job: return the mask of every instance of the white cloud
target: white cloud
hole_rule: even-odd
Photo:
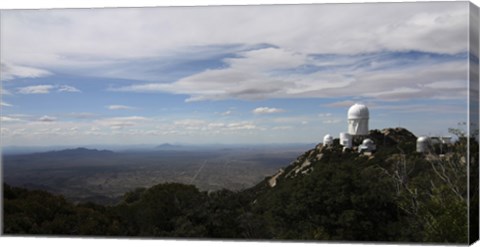
[[[310,122],[314,122],[319,120],[314,116],[312,115],[294,115],[296,116],[284,117],[277,117],[269,119],[267,120],[270,121],[271,121],[275,123],[279,123],[283,125],[296,125],[300,124],[304,125],[309,123]]]
[[[210,128],[222,128],[226,126],[225,123],[218,123],[214,122],[216,123],[209,123],[208,126]]]
[[[267,49],[245,52],[238,57],[226,59],[231,65],[239,70],[249,70],[256,66],[255,71],[265,71],[264,65],[280,68],[289,68],[304,62],[305,54],[362,54],[383,51],[419,51],[454,54],[467,51],[468,2],[420,2],[418,3],[281,5],[273,6],[223,6],[199,8],[170,7],[166,8],[140,8],[30,11],[26,10],[9,10],[2,12],[2,27],[1,31],[2,55],[2,69],[12,71],[8,77],[46,76],[52,71],[65,71],[76,74],[98,74],[111,77],[128,75],[116,67],[120,61],[135,61],[154,58],[170,53],[178,53],[192,47],[215,45],[250,44],[271,44],[280,49]],[[205,98],[203,93],[199,98]]]
[[[80,90],[72,86],[64,85],[59,85],[57,91],[60,92],[81,92]]]
[[[14,122],[23,121],[19,118],[17,118],[9,116],[0,116],[0,122]]]
[[[32,86],[22,87],[17,89],[17,92],[21,94],[47,94],[55,87],[52,85],[34,85],[36,86]]]
[[[190,130],[201,130],[206,128],[207,125],[208,127],[208,122],[204,120],[196,119],[181,119],[183,120],[178,120],[173,123],[175,127],[179,127],[183,129]]]
[[[356,103],[355,101],[347,100],[343,101],[339,101],[331,103],[325,104],[325,106],[330,107],[340,107],[342,108],[349,107]]]
[[[450,105],[442,105],[442,107],[438,107],[438,105],[432,104],[434,105],[422,104],[412,104],[390,105],[384,105],[368,106],[373,110],[387,110],[391,113],[401,113],[410,114],[418,112],[425,113],[436,113],[434,114],[442,113],[446,114],[447,113],[467,114],[466,102],[464,102],[464,105],[460,104]]]
[[[38,121],[43,122],[53,122],[57,120],[55,117],[52,117],[50,116],[45,115],[41,117],[38,120]]]
[[[123,105],[109,105],[106,107],[110,110],[126,110],[135,109],[134,107]]]
[[[23,13],[28,10],[6,11],[2,15],[2,25],[10,28],[2,28],[2,43],[8,51],[4,56],[8,60],[29,62],[27,55],[31,57],[31,61],[42,61],[46,63],[73,62],[64,54],[76,54],[83,55],[74,62],[80,63],[90,56],[109,58],[147,57],[182,46],[203,44],[246,43],[270,43],[293,50],[311,53],[348,53],[369,52],[381,50],[417,50],[458,52],[467,48],[462,42],[468,35],[463,31],[468,22],[468,5],[464,3],[451,3],[399,3],[373,4],[332,4],[273,6],[232,6],[193,8],[176,7],[162,8],[137,8],[82,10],[54,10]],[[277,22],[288,17],[288,21]],[[38,39],[45,40],[39,45]],[[125,30],[129,30],[129,35],[125,35]],[[118,17],[124,21],[118,22]],[[159,36],[158,33],[168,34]]]
[[[467,85],[468,82],[466,81],[455,81],[453,80],[449,81],[437,81],[423,85],[426,87],[434,89],[464,89]]]
[[[73,112],[66,115],[69,117],[79,119],[89,119],[97,117],[97,114],[88,112]]]
[[[254,50],[238,53],[239,57],[233,58],[228,58],[224,61],[229,64],[231,68],[241,71],[250,71],[255,70],[264,71],[286,69],[299,66],[306,63],[308,57],[304,53],[300,53],[272,47],[267,48]]]
[[[238,99],[249,100],[254,100],[276,98],[306,98],[367,97],[372,99],[393,100],[399,100],[411,98],[465,98],[467,66],[464,60],[452,58],[449,60],[437,61],[428,54],[423,55],[419,54],[415,55],[402,54],[405,58],[397,58],[395,54],[389,53],[370,54],[352,58],[352,64],[344,65],[345,56],[329,55],[330,66],[310,73],[296,72],[297,68],[317,66],[315,59],[304,57],[291,64],[287,63],[289,57],[295,57],[300,55],[275,48],[259,49],[259,54],[252,56],[245,55],[238,58],[225,60],[229,66],[225,68],[204,71],[181,79],[172,83],[158,83],[138,84],[111,89],[115,91],[140,92],[163,92],[189,95],[186,101]],[[271,53],[276,49],[284,61],[274,62],[264,64],[265,59],[260,55],[264,49]],[[337,58],[341,65],[336,65]],[[451,85],[455,85],[452,91]]]
[[[15,78],[34,78],[47,76],[52,74],[50,72],[45,70],[26,66],[15,65],[3,63],[0,63],[0,80],[2,80],[6,81],[11,80]]]
[[[76,92],[81,92],[80,90],[74,87],[66,85],[32,85],[34,86],[30,86],[17,88],[17,92],[21,94],[49,94],[52,90],[56,89],[57,92],[67,92],[71,93]]]
[[[179,133],[187,133],[195,135],[202,133],[218,134],[223,133],[223,134],[230,133],[230,134],[237,131],[246,131],[259,129],[257,125],[254,122],[248,121],[218,122],[200,119],[181,119],[173,122],[173,126],[163,126],[167,129],[170,128],[170,131],[175,131]]]
[[[6,102],[2,101],[0,101],[0,106],[3,107],[11,107],[12,105]]]
[[[318,116],[323,124],[333,124],[340,123],[342,120],[336,117],[331,113],[319,113]]]
[[[364,96],[371,97],[381,98],[386,99],[390,99],[409,98],[412,94],[416,94],[422,91],[418,88],[404,87],[399,87],[397,88],[393,88],[392,90],[388,91],[377,92],[364,94]]]
[[[227,110],[227,111],[221,113],[222,116],[228,116],[232,114],[233,112],[231,110]]]
[[[177,94],[187,94],[191,96],[186,100],[189,102],[204,100],[221,100],[231,98],[249,99],[250,100],[273,97],[286,89],[294,87],[295,83],[290,80],[286,80],[280,77],[273,77],[269,75],[277,70],[285,69],[292,66],[298,66],[307,59],[306,56],[276,48],[266,48],[240,53],[238,58],[230,58],[223,60],[230,65],[227,69],[207,70],[181,79],[173,83],[157,83],[139,84],[113,89],[115,91],[140,92],[165,92]]]
[[[263,107],[258,107],[251,111],[255,114],[265,114],[280,113],[285,111],[282,109],[277,108]]]
[[[293,128],[292,126],[276,126],[271,129],[273,130],[289,130]]]
[[[206,124],[207,122],[205,120],[193,119],[184,119],[182,120],[174,121],[174,125],[181,126],[201,126]]]
[[[458,90],[449,96],[436,85],[434,90],[418,89],[416,83],[427,85],[442,80],[446,83],[463,80],[464,68],[439,72],[447,78],[443,79],[433,74],[450,65],[447,61],[439,64],[414,64],[407,68],[385,69],[381,72],[368,70],[388,65],[386,61],[371,61],[368,68],[356,67],[352,60],[361,61],[364,57],[353,57],[354,54],[373,54],[392,51],[397,52],[418,51],[445,54],[457,54],[467,51],[468,4],[463,2],[429,2],[423,3],[343,4],[261,6],[190,8],[107,9],[87,10],[53,10],[23,14],[23,10],[7,11],[2,15],[2,26],[1,33],[3,68],[17,68],[19,76],[44,76],[51,72],[45,70],[62,71],[79,75],[98,75],[111,77],[131,75],[118,68],[119,61],[129,63],[164,58],[166,54],[179,56],[183,51],[201,47],[237,45],[244,45],[244,49],[225,49],[224,67],[205,70],[170,82],[137,84],[113,89],[118,91],[139,92],[161,92],[188,95],[187,101],[236,99],[253,100],[276,98],[322,97],[345,97],[371,93],[371,97],[394,99],[403,99],[408,96],[445,98],[463,96]],[[318,66],[339,66],[334,70],[300,73],[303,69]],[[396,85],[412,89],[410,93],[402,93],[386,96],[385,91],[400,90]],[[334,56],[318,61],[313,57],[319,54],[345,54],[341,59]],[[75,91],[79,89],[64,87],[57,91]],[[283,20],[287,15],[289,20],[279,25],[277,20]],[[263,48],[251,49],[257,44],[264,44]],[[50,90],[35,90],[39,93],[45,93]],[[115,22],[121,15],[123,22]],[[148,76],[137,75],[138,79]],[[126,36],[124,30],[130,30]]]
[[[94,124],[99,124],[97,125],[109,127],[112,129],[122,129],[126,127],[132,127],[137,125],[142,122],[144,122],[148,120],[148,118],[137,116],[131,116],[127,117],[119,117],[107,118],[101,119],[94,121]]]
[[[53,121],[47,123],[39,121],[39,117],[9,115],[8,118],[2,117],[1,121],[11,121],[1,127],[8,128],[2,137],[10,146],[25,143],[33,145],[47,144],[51,145],[71,143],[77,145],[84,144],[101,143],[114,144],[119,142],[134,143],[156,143],[160,140],[171,142],[204,143],[222,142],[229,143],[238,143],[240,139],[242,143],[251,143],[257,140],[252,137],[267,140],[268,133],[264,131],[273,128],[267,123],[262,123],[254,121],[220,121],[213,119],[175,118],[177,119],[149,118],[137,116],[104,118],[78,121],[73,121],[68,119]],[[283,127],[289,124],[278,124]],[[46,116],[44,120],[52,117]],[[256,136],[256,134],[266,136]]]
[[[332,116],[332,113],[321,113],[317,115],[320,117],[328,117]]]
[[[254,123],[246,121],[241,121],[243,122],[236,122],[228,124],[227,127],[230,130],[252,130],[257,128],[257,127]]]
[[[327,120],[323,120],[322,123],[327,124],[336,124],[342,122],[342,120],[340,119],[325,119]]]

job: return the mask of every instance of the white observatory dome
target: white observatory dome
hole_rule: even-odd
[[[348,119],[368,119],[369,117],[369,111],[367,107],[365,105],[355,103],[357,104],[355,104],[349,108],[348,113]]]
[[[425,136],[420,136],[422,137],[417,138],[417,144],[416,146],[417,152],[423,153],[428,151],[430,140],[431,139]]]
[[[348,113],[348,133],[352,135],[368,135],[369,130],[368,126],[369,116],[369,111],[367,107],[365,105],[361,104],[355,104],[349,108]]]
[[[333,143],[333,137],[329,134],[328,134],[324,136],[323,143],[324,146],[328,145],[332,145]]]
[[[365,145],[370,145],[375,143],[370,139],[368,138],[364,140],[363,140],[362,144]]]
[[[422,136],[417,139],[417,143],[424,143],[428,142],[429,138],[425,136]]]
[[[376,146],[372,140],[368,138],[366,139],[364,139],[362,143],[358,148],[359,153],[365,152],[372,152],[376,150]]]

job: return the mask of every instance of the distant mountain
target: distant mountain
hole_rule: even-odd
[[[184,147],[180,145],[175,145],[168,143],[164,143],[155,147],[157,149],[168,150],[172,150],[181,149]]]
[[[67,149],[56,151],[51,151],[38,153],[34,153],[31,155],[40,156],[47,156],[66,157],[76,157],[83,156],[87,157],[110,156],[115,154],[115,152],[108,150],[86,149],[88,148],[78,147],[80,148],[71,149]]]

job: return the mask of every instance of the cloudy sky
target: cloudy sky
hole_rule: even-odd
[[[365,103],[370,109],[370,127],[378,129],[401,126],[413,131],[417,135],[447,135],[447,129],[467,120],[468,58],[468,2],[420,2],[416,3],[288,5],[280,6],[266,6],[91,9],[73,10],[7,10],[1,12],[1,131],[3,145],[51,145],[191,143],[291,143],[320,142],[325,134],[337,135],[347,130],[346,115],[349,106],[356,102]]]

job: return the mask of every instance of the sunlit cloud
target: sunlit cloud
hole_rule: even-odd
[[[285,110],[277,108],[263,107],[259,107],[252,110],[252,113],[257,114],[267,114],[280,113],[285,111]]]
[[[78,119],[90,119],[98,117],[98,115],[94,113],[88,112],[74,112],[66,114],[67,117]]]
[[[0,116],[0,122],[17,122],[22,121],[22,119],[9,116]]]
[[[55,87],[52,85],[37,85],[33,86],[30,86],[18,88],[17,92],[21,94],[47,94]]]
[[[4,63],[0,63],[0,79],[6,81],[11,80],[17,78],[31,78],[44,77],[52,74],[50,72],[42,69],[32,67],[16,65],[8,64]]]
[[[32,85],[34,86],[30,86],[17,88],[17,92],[20,94],[48,94],[52,91],[56,89],[57,92],[65,92],[72,93],[81,92],[80,90],[74,87],[66,85]]]
[[[2,83],[2,125],[2,136],[8,144],[38,143],[64,143],[66,139],[86,143],[118,143],[120,139],[130,143],[156,143],[160,141],[209,142],[316,141],[325,134],[346,131],[346,111],[353,103],[366,103],[372,112],[371,127],[382,128],[398,123],[398,116],[413,129],[422,132],[443,128],[459,121],[465,108],[468,91],[468,7],[467,2],[441,2],[433,3],[348,4],[269,6],[225,6],[210,8],[150,8],[28,11],[20,10],[2,11],[2,26],[0,38],[2,58],[0,72]],[[417,114],[417,118],[403,117],[408,114]],[[437,122],[430,124],[432,117],[439,117]],[[288,21],[278,24],[287,15]],[[128,116],[132,112],[139,116]]]
[[[12,107],[13,105],[3,101],[1,101],[0,104],[1,107]]]
[[[392,100],[401,100],[411,98],[464,98],[462,92],[466,90],[466,64],[464,59],[467,54],[449,55],[428,54],[419,52],[407,53],[384,53],[357,55],[350,58],[356,62],[349,64],[345,64],[343,55],[328,55],[330,61],[328,65],[319,65],[315,63],[326,58],[322,56],[308,56],[269,47],[239,54],[238,58],[230,58],[223,61],[229,66],[225,68],[207,70],[181,79],[171,83],[156,83],[136,84],[109,89],[113,91],[144,93],[165,93],[189,95],[185,102],[234,99],[249,100],[311,98],[361,97],[373,99]],[[270,57],[275,57],[281,61],[270,60],[261,56]]]
[[[102,126],[110,127],[112,129],[121,129],[127,127],[132,127],[137,125],[148,120],[149,119],[144,117],[138,116],[131,116],[127,117],[120,117],[106,118],[98,120],[97,119],[94,123],[99,125]]]
[[[128,110],[135,109],[134,107],[123,105],[110,105],[106,106],[108,108],[106,109],[113,110]]]
[[[45,115],[41,117],[38,120],[38,121],[43,122],[53,122],[57,120],[57,118]]]
[[[60,92],[81,92],[80,90],[72,86],[65,85],[61,85],[60,87],[59,85],[57,91]]]

